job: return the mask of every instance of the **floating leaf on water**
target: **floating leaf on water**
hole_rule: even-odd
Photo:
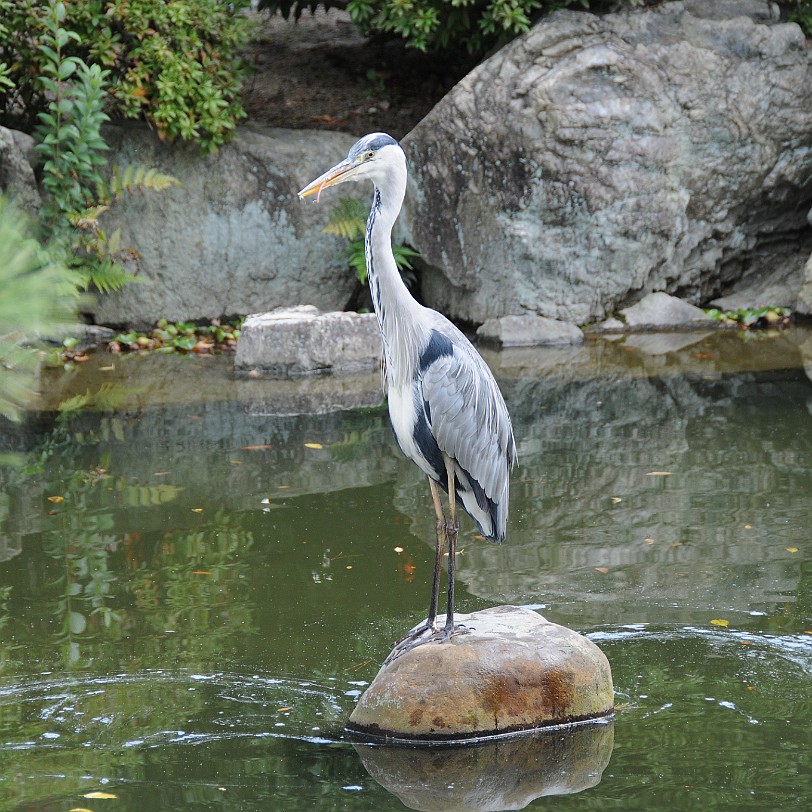
[[[196,570],[191,572],[194,575],[203,575],[208,576],[212,575],[212,571],[202,570]]]
[[[53,503],[59,503],[65,500],[63,496],[54,495],[56,496],[49,496],[47,497],[48,501],[52,502]]]
[[[645,543],[648,545],[653,545],[655,542],[654,538],[648,537],[645,539]]]
[[[710,621],[711,625],[713,625],[725,628],[729,627],[729,621],[725,619],[711,619]]]
[[[655,477],[665,477],[671,475],[671,471],[652,471],[646,473],[646,476]]]
[[[595,570],[603,574],[607,574],[609,572],[609,568],[605,567],[595,567]]]
[[[347,565],[345,568],[345,569],[350,570],[354,569],[352,565]]]
[[[94,791],[89,793],[83,794],[81,797],[89,799],[116,799],[119,797],[117,795],[100,791]]]
[[[399,546],[395,546],[397,547],[393,548],[396,553],[400,553],[404,552],[404,548]]]
[[[750,524],[748,523],[744,525],[744,529],[748,529],[748,530],[753,528],[754,527]]]
[[[291,710],[293,708],[289,707],[279,707],[278,709],[277,707],[277,712],[286,712]]]
[[[789,547],[785,548],[787,552],[792,553],[796,553],[800,550],[796,547],[792,546],[793,547]]]
[[[611,500],[613,504],[617,504],[623,501],[621,497],[613,496],[615,497],[611,497]]]
[[[323,448],[323,444],[314,442],[308,442],[304,444],[305,446],[306,447],[310,449],[314,449],[318,450]]]
[[[203,512],[203,508],[202,507],[199,507],[195,508],[191,508],[192,512],[198,513],[202,513]]]
[[[80,807],[75,807],[71,809],[70,808],[69,812],[93,812],[93,810],[90,810],[86,808]]]
[[[247,445],[240,448],[240,450],[250,451],[265,450],[270,449],[272,446],[268,444],[257,444],[255,445]]]

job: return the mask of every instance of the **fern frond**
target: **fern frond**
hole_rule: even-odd
[[[160,191],[181,183],[178,179],[155,168],[140,164],[130,164],[122,169],[119,165],[114,165],[109,180],[101,180],[97,185],[97,196],[100,201],[107,202],[120,197],[125,193],[132,194],[136,192],[153,191]]]
[[[323,231],[350,240],[364,234],[368,210],[366,204],[354,198],[339,198],[329,215],[328,222]]]
[[[129,282],[141,281],[138,277],[129,272],[109,255],[96,255],[91,262],[81,262],[77,267],[81,280],[82,289],[88,290],[92,287],[102,294],[119,291]]]

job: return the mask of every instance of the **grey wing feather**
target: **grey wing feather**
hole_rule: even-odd
[[[421,384],[423,399],[428,405],[432,433],[441,451],[457,461],[480,485],[488,497],[500,504],[507,495],[508,473],[516,458],[515,446],[509,414],[499,389],[488,367],[465,338],[465,345],[455,341],[453,354],[438,358],[424,371]]]

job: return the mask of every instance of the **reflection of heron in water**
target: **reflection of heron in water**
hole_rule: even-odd
[[[416,630],[394,651],[398,654],[420,641],[423,634],[431,633],[427,639],[444,640],[463,628],[454,626],[454,586],[458,502],[476,523],[483,536],[494,541],[504,540],[508,513],[509,473],[517,458],[510,417],[503,398],[489,368],[465,336],[444,316],[419,304],[408,291],[398,272],[391,246],[391,232],[405,196],[407,177],[405,154],[397,141],[387,134],[373,133],[355,143],[346,158],[300,191],[301,198],[348,181],[372,180],[374,195],[366,230],[366,261],[373,304],[382,335],[389,413],[398,445],[428,476],[436,517],[437,540],[432,591],[427,623]],[[441,563],[446,540],[449,560],[446,622],[443,629],[436,628]],[[449,519],[444,516],[440,487],[449,494]]]

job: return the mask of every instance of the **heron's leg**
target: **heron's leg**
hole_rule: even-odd
[[[395,642],[394,647],[384,662],[384,666],[389,663],[407,651],[432,638],[437,631],[436,626],[436,620],[439,598],[440,578],[445,541],[447,533],[446,524],[439,487],[435,481],[429,477],[429,482],[436,515],[436,546],[432,590],[427,621],[409,632]],[[422,639],[428,632],[432,637]]]
[[[432,588],[428,618],[428,625],[431,630],[435,630],[435,625],[438,605],[441,567],[446,535],[445,528],[445,518],[439,488],[436,482],[429,476],[429,482],[436,515],[436,546]]]
[[[446,459],[446,465],[448,480],[449,509],[450,519],[446,524],[445,533],[448,545],[448,578],[446,622],[444,631],[447,635],[454,631],[454,609],[455,563],[456,549],[458,533],[458,525],[456,509],[455,474],[450,460]]]

